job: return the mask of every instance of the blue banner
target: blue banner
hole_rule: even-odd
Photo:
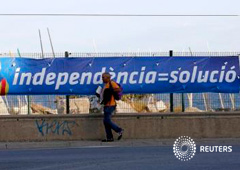
[[[33,95],[54,94],[71,95],[69,94],[90,95],[95,94],[97,87],[102,84],[101,76],[103,72],[108,72],[112,75],[112,79],[121,84],[125,94],[130,93],[140,94],[149,93],[191,93],[206,92],[229,93],[239,93],[239,58],[236,56],[227,56],[225,57],[127,57],[83,58],[55,58],[40,59],[18,58],[0,58],[0,85],[1,95],[14,95],[18,94],[25,95],[29,94]]]

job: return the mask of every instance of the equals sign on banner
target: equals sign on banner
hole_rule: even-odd
[[[158,73],[158,81],[168,81],[168,75],[170,74],[166,73]]]

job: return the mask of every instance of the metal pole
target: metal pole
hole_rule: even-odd
[[[185,106],[184,97],[184,93],[181,94],[182,106],[182,112],[185,112]]]
[[[48,33],[51,46],[52,50],[53,56],[55,59],[55,55],[52,42],[49,29],[47,28]],[[66,53],[65,52],[65,54],[66,54]]]
[[[232,106],[232,110],[235,110],[235,95],[233,94],[229,94]]]
[[[204,102],[205,110],[208,111],[208,107],[209,109],[206,99],[206,94],[204,93],[202,93],[203,100]]]
[[[40,43],[42,55],[42,58],[44,58],[44,54],[42,42],[40,29],[39,28],[39,33]]]
[[[31,114],[31,98],[30,98],[30,95],[26,95],[24,96],[27,104],[27,113],[29,115]],[[19,57],[21,58],[21,54],[19,49],[17,49],[18,55],[19,55]],[[40,31],[40,30],[39,30]],[[40,33],[40,32],[39,33]],[[19,100],[20,100],[20,99]],[[19,101],[20,102],[20,101]],[[20,106],[19,107],[20,107]]]
[[[70,114],[70,101],[69,97],[71,96],[67,95],[66,96],[66,114]],[[67,51],[65,51],[65,57],[68,58],[69,56],[69,52]]]
[[[174,108],[173,99],[173,93],[170,93],[170,112],[174,112]],[[172,57],[173,56],[173,52],[171,49],[169,52],[169,56]]]
[[[187,94],[188,98],[189,108],[192,108],[193,106],[193,93],[189,93]],[[190,52],[192,58],[193,56],[193,54],[190,47],[189,46],[189,50]],[[184,107],[184,109],[185,109],[185,108]]]
[[[219,94],[220,103],[221,105],[221,109],[224,110],[224,105],[221,93],[217,93]]]
[[[29,95],[27,95],[27,101],[28,111],[28,115],[32,114],[31,113],[31,107],[30,104],[31,106],[30,100],[31,100]]]

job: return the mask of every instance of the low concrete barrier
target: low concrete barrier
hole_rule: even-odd
[[[232,113],[195,113],[155,114],[121,114],[113,116],[113,121],[115,122],[125,129],[124,138],[127,139],[150,139],[173,138],[177,138],[180,136],[189,136],[195,138],[240,138],[240,113]],[[64,140],[62,141],[71,140],[99,140],[105,137],[104,127],[102,121],[102,115],[49,115],[45,116],[0,116],[0,142],[11,141],[41,141]]]

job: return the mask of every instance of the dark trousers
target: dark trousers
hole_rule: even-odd
[[[104,117],[103,122],[105,127],[106,135],[107,139],[112,139],[113,137],[112,130],[110,129],[112,129],[117,133],[121,132],[122,129],[115,124],[111,121],[111,117],[116,108],[116,106],[104,106]]]

